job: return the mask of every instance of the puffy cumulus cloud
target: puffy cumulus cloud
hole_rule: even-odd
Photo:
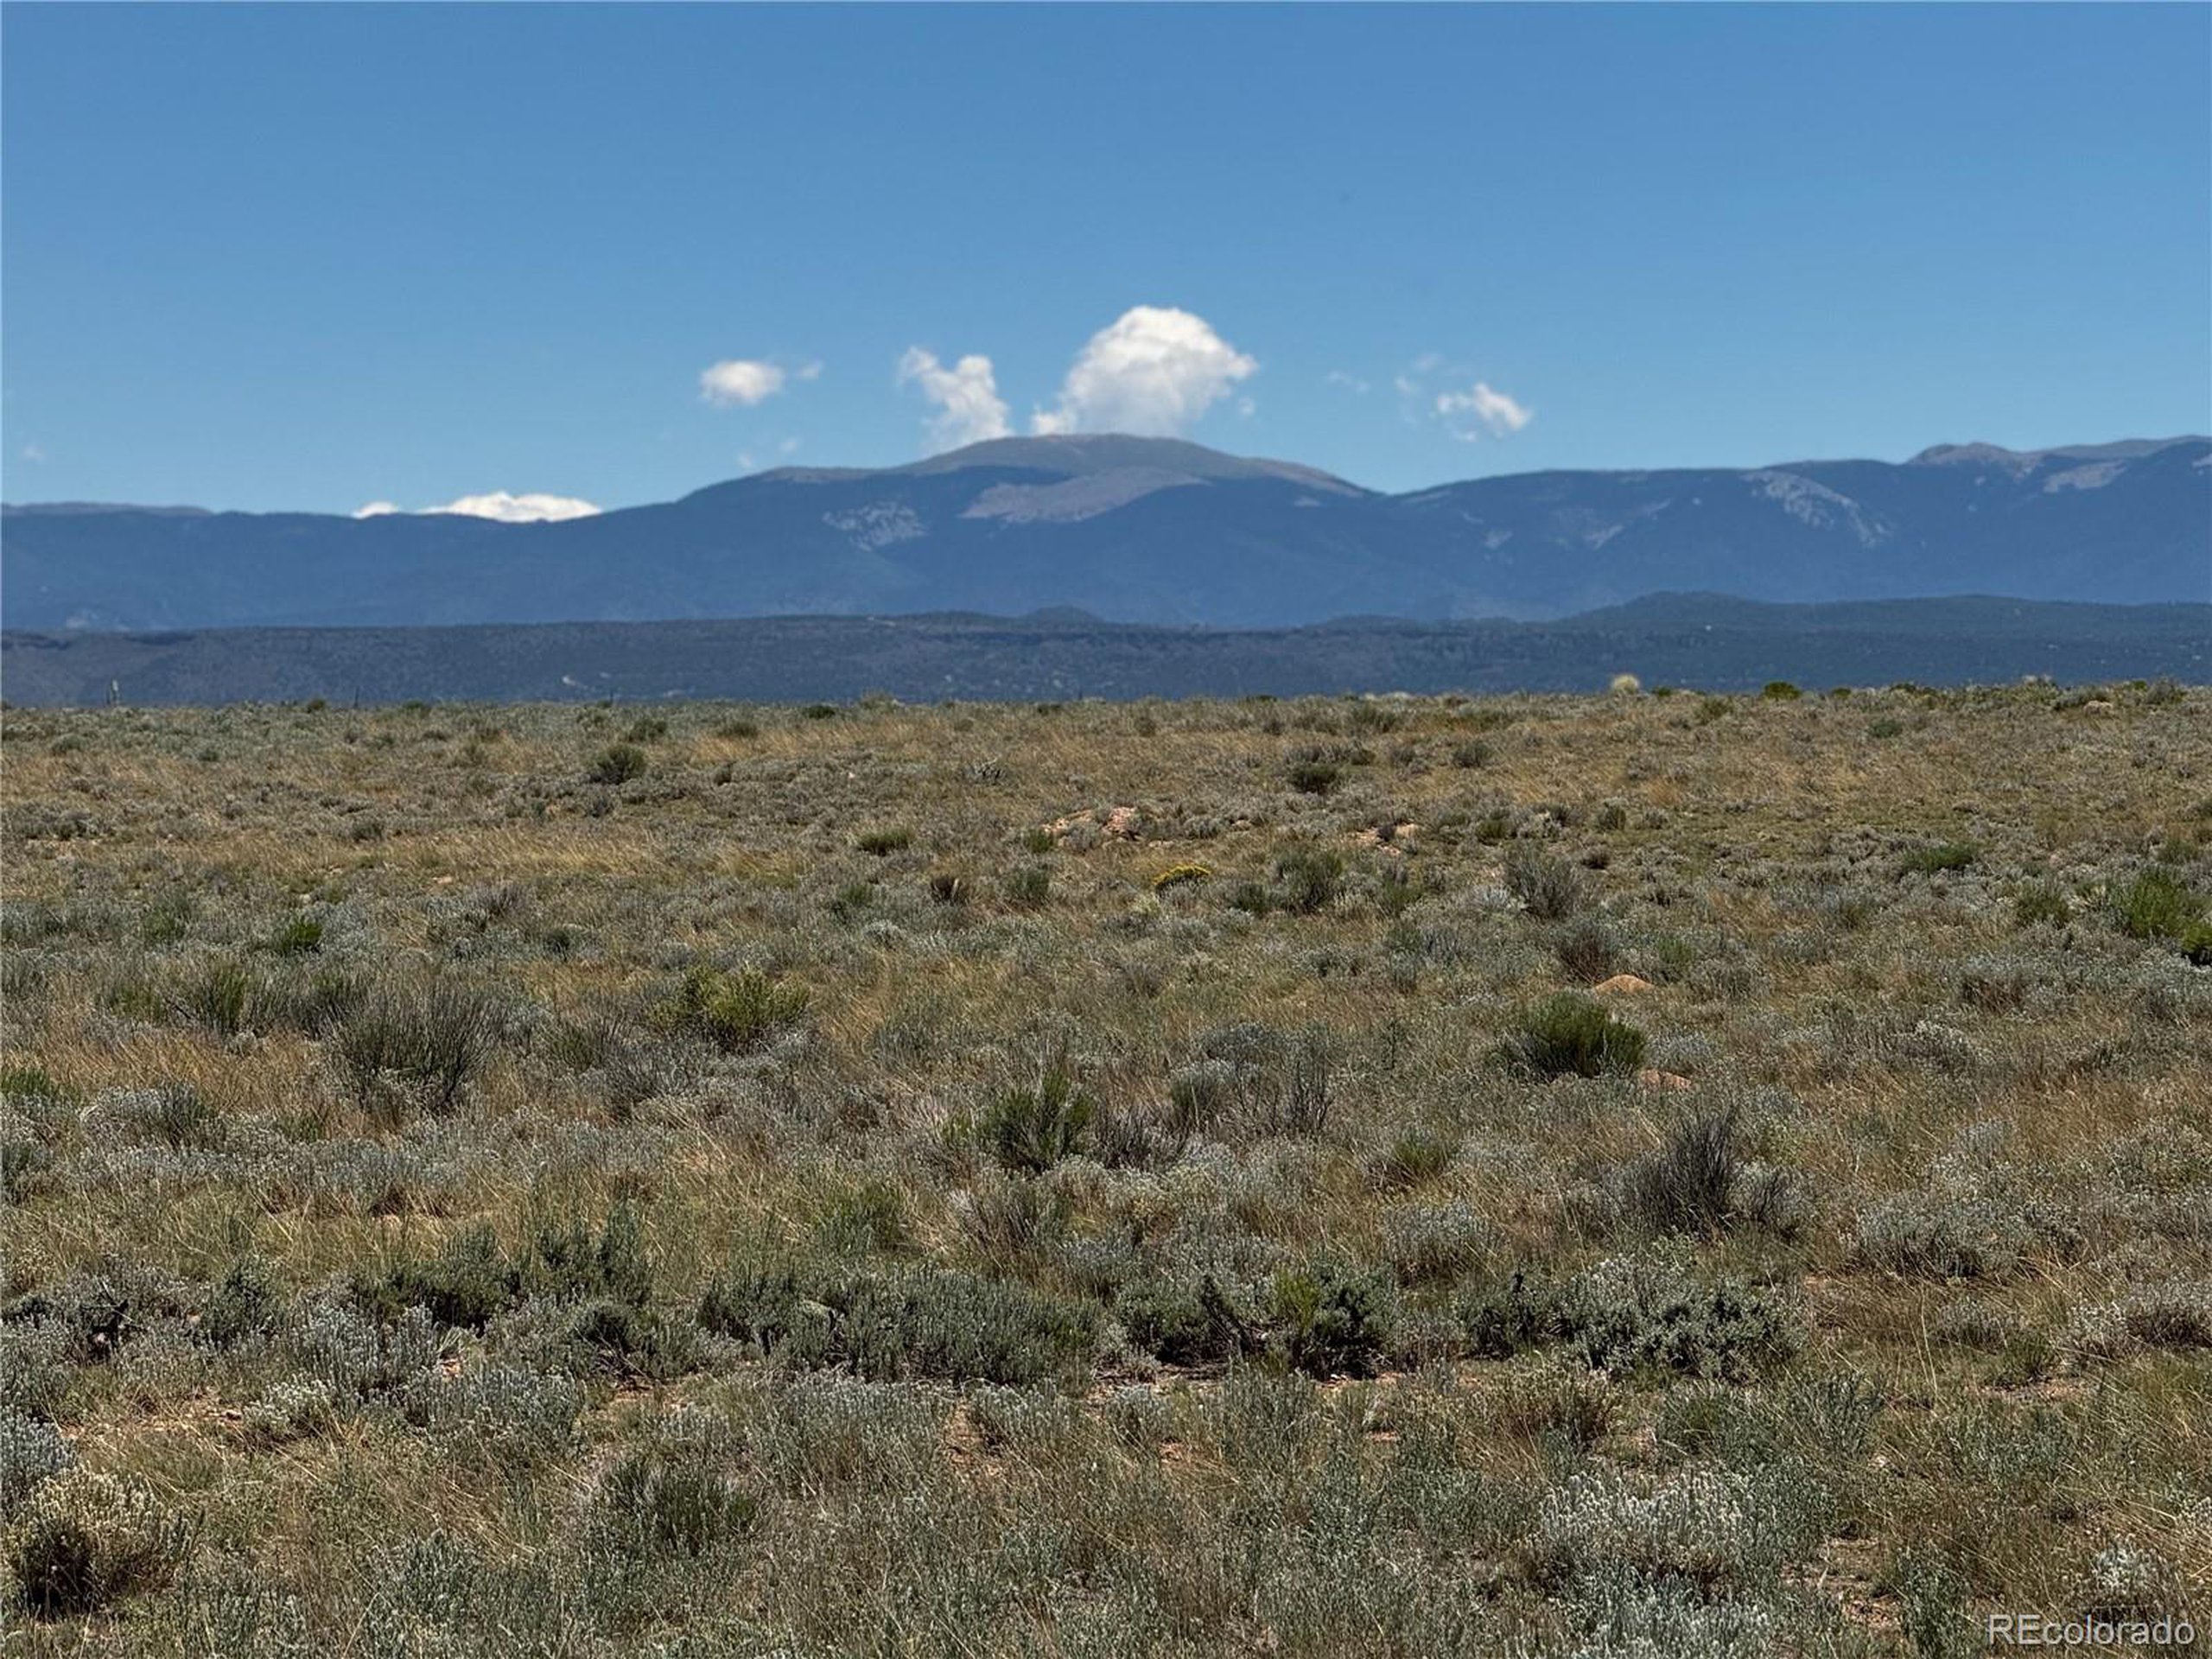
[[[716,362],[701,372],[699,381],[702,399],[712,404],[725,407],[732,405],[756,406],[783,390],[789,377],[783,367],[765,360],[727,359]],[[819,375],[820,365],[813,364],[800,371],[800,378],[811,379]]]
[[[910,348],[899,361],[897,378],[900,385],[915,385],[937,411],[925,423],[932,445],[940,451],[1011,435],[1007,405],[997,391],[992,359],[979,354],[963,355],[949,368],[931,351],[918,346]]]
[[[1036,410],[1032,429],[1039,434],[1111,431],[1142,435],[1173,435],[1185,429],[1259,367],[1254,359],[1232,348],[1203,317],[1176,308],[1138,305],[1092,337],[1069,369],[1054,409]]]
[[[1533,417],[1533,411],[1508,394],[1478,380],[1467,391],[1442,391],[1434,398],[1433,411],[1453,437],[1474,442],[1484,436],[1503,437],[1522,430]]]
[[[512,493],[502,491],[462,497],[445,505],[415,510],[415,516],[447,515],[476,517],[509,523],[555,522],[597,515],[603,510],[588,500],[543,493]],[[351,515],[358,520],[407,512],[390,501],[378,500],[364,505]]]

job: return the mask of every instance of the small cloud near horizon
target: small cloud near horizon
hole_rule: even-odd
[[[730,359],[717,360],[699,375],[701,399],[716,407],[756,406],[785,390],[788,380],[812,381],[820,378],[823,365],[813,359],[791,371],[766,359]]]
[[[514,493],[502,491],[461,497],[445,505],[410,511],[386,500],[372,501],[357,509],[352,516],[357,519],[406,514],[410,516],[467,516],[508,523],[556,522],[598,515],[603,509],[586,499],[537,493]]]
[[[948,367],[929,349],[913,346],[901,356],[896,376],[899,385],[915,385],[937,411],[924,423],[935,453],[957,448],[973,443],[1009,436],[1008,406],[997,391],[992,359],[981,354],[966,354]]]
[[[1509,395],[1478,379],[1468,391],[1446,391],[1437,396],[1434,405],[1436,414],[1452,436],[1464,442],[1478,442],[1483,436],[1503,437],[1522,430],[1532,419],[1534,411]]]
[[[1523,429],[1534,418],[1534,410],[1512,396],[1478,378],[1464,391],[1452,386],[1431,393],[1427,378],[1444,369],[1451,379],[1468,373],[1465,368],[1447,369],[1440,353],[1425,353],[1392,378],[1400,398],[1402,417],[1409,425],[1433,420],[1452,438],[1465,442],[1510,436]]]

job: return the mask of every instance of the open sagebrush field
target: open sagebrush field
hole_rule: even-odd
[[[1076,706],[262,709],[6,716],[4,1285],[0,1307],[0,1564],[10,1652],[171,1655],[1973,1654],[1990,1611],[2212,1620],[2212,693],[2141,684],[2102,690]]]

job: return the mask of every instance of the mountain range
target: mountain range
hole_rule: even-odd
[[[514,524],[452,514],[321,515],[68,504],[8,506],[0,517],[6,626],[33,630],[435,626],[963,612],[1010,615],[1067,607],[1112,622],[1280,629],[1347,617],[1551,619],[1685,589],[1788,604],[1992,593],[2026,600],[2149,603],[2212,598],[2212,440],[2197,436],[2015,451],[1985,444],[1939,445],[1902,463],[1832,460],[1742,469],[1550,472],[1491,477],[1389,495],[1295,463],[1238,458],[1177,440],[1092,435],[995,440],[892,469],[783,468],[710,486],[677,500],[556,522]]]

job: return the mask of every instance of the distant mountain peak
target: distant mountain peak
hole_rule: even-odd
[[[978,468],[1029,469],[1065,479],[1132,471],[1211,481],[1271,479],[1344,494],[1365,495],[1372,493],[1319,469],[1287,461],[1236,456],[1185,440],[1115,434],[1078,434],[988,440],[890,470],[907,476],[926,476]]]
[[[1907,465],[1975,465],[2001,467],[2014,471],[2027,471],[2047,461],[2112,461],[2134,460],[2175,446],[2212,442],[2203,435],[2188,435],[2167,438],[2128,440],[2097,444],[2061,446],[2039,450],[2020,451],[1983,442],[1936,444],[1911,456]]]

